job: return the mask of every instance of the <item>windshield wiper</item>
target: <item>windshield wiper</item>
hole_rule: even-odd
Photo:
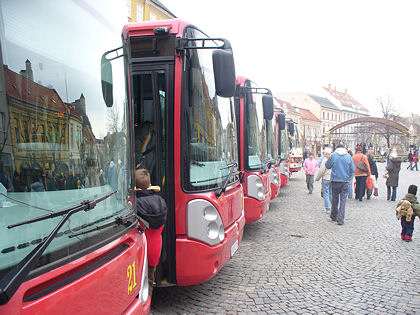
[[[76,237],[80,235],[86,234],[91,232],[103,229],[103,228],[117,224],[118,225],[127,225],[127,226],[131,225],[133,221],[136,217],[135,213],[131,210],[128,214],[116,217],[114,220],[109,221],[105,223],[88,229],[77,233],[72,234],[67,237],[71,238]]]
[[[65,215],[58,224],[48,236],[17,265],[6,274],[0,281],[0,305],[6,304],[12,297],[19,287],[24,281],[29,272],[30,272],[48,246],[55,237],[60,229],[69,218],[74,214],[81,211],[88,211],[95,208],[96,204],[108,198],[118,191],[114,191],[110,193],[95,199],[86,200],[75,206],[49,214],[8,226],[9,229],[30,223],[41,221],[63,215]]]
[[[234,173],[234,169],[239,165],[235,162],[233,162],[220,169],[221,170],[229,168],[229,172],[226,178],[219,189],[215,191],[215,194],[218,199],[221,195],[226,189],[230,179]]]

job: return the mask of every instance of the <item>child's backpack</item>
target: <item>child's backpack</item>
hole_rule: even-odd
[[[401,200],[398,205],[396,211],[397,219],[401,219],[401,217],[405,216],[407,222],[411,221],[413,213],[413,210],[411,204],[408,200]]]

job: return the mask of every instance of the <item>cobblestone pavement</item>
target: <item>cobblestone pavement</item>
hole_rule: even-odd
[[[204,284],[188,287],[159,288],[154,291],[151,314],[206,314],[210,313],[231,314],[420,314],[420,268],[415,269],[420,265],[420,222],[417,220],[412,243],[406,243],[399,238],[400,225],[395,216],[395,202],[386,201],[386,188],[383,177],[379,179],[379,197],[361,202],[351,199],[347,201],[345,225],[340,226],[332,222],[325,213],[320,195],[320,182],[316,182],[314,194],[307,194],[303,172],[293,174],[288,186],[281,191],[280,196],[272,201],[269,212],[259,221],[245,226],[244,238],[237,252],[215,277]],[[400,175],[400,186],[398,190],[398,200],[406,193],[409,184],[420,184],[420,172],[406,170],[407,163],[403,163]],[[377,165],[382,175],[384,163]]]

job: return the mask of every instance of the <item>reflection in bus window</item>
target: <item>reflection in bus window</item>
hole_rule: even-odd
[[[186,184],[187,188],[191,190],[196,190],[205,189],[218,186],[227,175],[229,170],[224,167],[229,163],[237,161],[237,143],[235,132],[235,118],[233,108],[233,103],[231,99],[217,96],[215,91],[212,61],[212,49],[188,50],[189,75],[189,96],[187,110],[188,121],[187,130],[189,144],[188,148],[189,166],[189,175]],[[192,30],[190,35],[196,38],[207,37],[196,30]]]
[[[69,234],[97,225],[129,210],[126,206],[128,170],[127,163],[127,124],[123,123],[127,113],[124,80],[123,59],[113,60],[114,86],[114,106],[108,110],[102,98],[99,62],[102,53],[121,45],[120,36],[115,36],[125,23],[124,19],[116,21],[111,12],[100,12],[101,19],[92,18],[89,12],[75,2],[64,2],[57,6],[43,0],[35,2],[3,1],[0,5],[1,27],[0,84],[0,107],[0,114],[5,117],[4,131],[0,137],[1,157],[0,168],[0,205],[2,216],[0,227],[0,278],[12,267],[21,261],[57,224],[61,217],[8,229],[8,225],[37,217],[79,204],[84,200],[97,198],[113,191],[117,192],[90,211],[77,213],[65,224],[39,261],[38,266],[49,264],[115,235],[125,228],[114,226],[70,239]],[[27,25],[29,11],[36,29]],[[80,25],[80,29],[68,29],[66,25]],[[95,39],[87,35],[86,30],[95,34]],[[89,25],[81,25],[80,20],[89,21]],[[98,2],[94,7],[100,10],[102,6]],[[103,7],[116,7],[111,4]]]

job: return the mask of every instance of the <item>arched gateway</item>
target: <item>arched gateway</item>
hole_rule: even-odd
[[[323,137],[324,145],[332,143],[342,142],[352,147],[357,143],[371,144],[376,147],[383,145],[389,148],[396,145],[400,150],[407,149],[409,145],[414,145],[416,136],[410,129],[398,122],[384,118],[374,117],[362,117],[345,121],[328,130]]]

